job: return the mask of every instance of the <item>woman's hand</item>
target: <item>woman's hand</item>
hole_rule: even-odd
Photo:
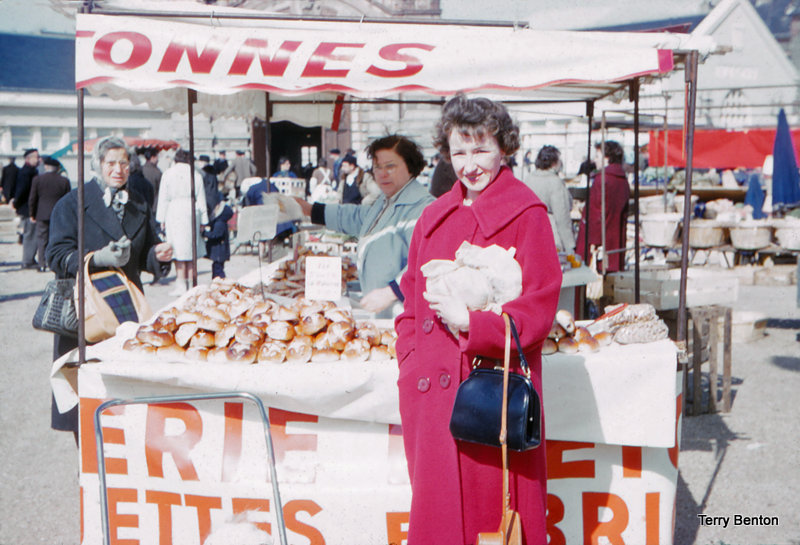
[[[311,216],[312,204],[308,202],[304,199],[299,197],[294,197],[294,199],[298,204],[301,208],[304,215],[307,216]]]
[[[374,313],[380,312],[388,307],[397,300],[393,290],[389,286],[373,290],[362,297],[360,304],[364,309]]]
[[[436,314],[448,327],[453,334],[457,336],[459,331],[469,331],[469,310],[464,302],[450,297],[431,294],[424,291],[423,296],[428,302],[430,307]]]
[[[168,262],[172,260],[173,253],[173,249],[170,243],[166,242],[162,242],[155,246],[155,255],[158,261],[163,262]]]

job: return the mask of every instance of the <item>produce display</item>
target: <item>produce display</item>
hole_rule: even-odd
[[[299,249],[295,258],[282,261],[274,273],[270,282],[263,287],[265,291],[277,295],[294,298],[303,296],[305,288],[305,259],[310,256],[329,256],[329,254],[316,252],[308,248]],[[342,256],[342,293],[346,292],[346,283],[357,280],[357,267],[354,261],[348,256]]]
[[[606,346],[612,342],[612,335],[607,331],[597,329],[593,335],[588,328],[577,324],[570,312],[562,309],[557,312],[549,334],[542,345],[542,355],[548,355],[558,352],[568,354],[574,354],[580,351],[595,352],[599,350],[601,346]]]
[[[166,360],[182,358],[198,361],[251,363],[284,363],[328,362],[341,360],[364,361],[388,360],[395,357],[396,334],[393,329],[381,329],[371,322],[356,322],[349,310],[337,307],[333,302],[308,300],[299,297],[283,303],[263,296],[258,288],[248,288],[232,281],[216,279],[210,285],[197,288],[176,305],[161,312],[150,322],[139,327],[134,337],[125,341],[123,350],[155,355]]]
[[[646,343],[668,338],[668,327],[657,315],[653,306],[649,304],[638,304],[632,305],[624,303],[605,307],[605,314],[592,322],[579,326],[567,310],[558,310],[550,332],[542,347],[542,355],[557,353],[575,354],[580,351],[595,352],[613,342],[621,344]]]

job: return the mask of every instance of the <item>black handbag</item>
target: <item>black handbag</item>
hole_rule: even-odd
[[[32,324],[34,328],[54,333],[59,335],[77,338],[78,330],[78,320],[74,300],[74,293],[75,279],[56,279],[50,281],[46,286],[42,297],[33,317]]]
[[[450,423],[450,431],[455,439],[491,446],[500,447],[501,421],[502,416],[504,373],[507,377],[508,391],[507,425],[506,436],[508,448],[517,451],[525,451],[538,447],[541,441],[541,406],[540,399],[530,379],[530,369],[522,350],[521,343],[514,323],[510,316],[503,314],[509,318],[506,324],[506,338],[504,362],[503,368],[486,369],[475,367],[468,377],[459,386],[457,391]],[[510,348],[510,338],[513,334],[524,375],[509,372]]]

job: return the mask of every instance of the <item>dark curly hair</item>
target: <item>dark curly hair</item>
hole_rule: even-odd
[[[368,156],[373,160],[377,151],[386,150],[391,150],[398,154],[403,159],[410,174],[415,177],[419,175],[426,165],[424,156],[418,145],[408,138],[404,136],[396,134],[392,134],[375,140],[368,146],[367,151]]]
[[[449,161],[450,157],[449,136],[453,129],[458,130],[461,134],[481,138],[488,134],[495,137],[502,151],[506,157],[510,157],[520,148],[519,128],[513,121],[504,105],[486,98],[468,98],[464,95],[460,94],[452,98],[444,105],[441,118],[437,125],[433,143],[444,157]]]
[[[614,141],[606,141],[604,148],[604,155],[607,160],[609,164],[619,164],[623,163],[624,155],[624,151],[622,147],[618,142]]]
[[[540,170],[547,170],[560,161],[560,152],[556,147],[549,145],[544,145],[539,151],[535,160],[535,167]]]

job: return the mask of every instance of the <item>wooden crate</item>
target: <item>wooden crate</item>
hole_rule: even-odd
[[[687,272],[686,307],[734,303],[738,297],[739,280],[735,276],[722,274],[720,270],[689,268]],[[640,271],[640,302],[652,304],[656,310],[676,309],[679,305],[680,269],[668,269],[664,270]],[[609,277],[613,275],[613,295],[615,303],[635,303],[635,279],[632,271],[610,273]]]

